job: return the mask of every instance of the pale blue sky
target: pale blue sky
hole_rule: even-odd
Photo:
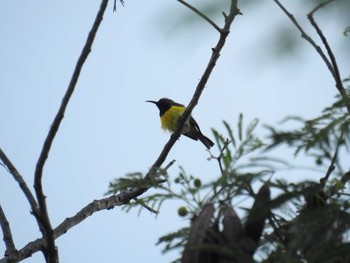
[[[158,156],[170,134],[161,132],[157,109],[144,101],[168,97],[185,104],[189,102],[198,81],[207,65],[211,50],[218,38],[218,34],[204,22],[191,26],[180,25],[180,17],[191,12],[176,1],[150,1],[127,1],[125,7],[118,6],[118,13],[112,13],[112,0],[110,2],[90,55],[84,67],[44,170],[44,187],[52,223],[55,228],[64,218],[73,215],[92,200],[102,198],[110,181],[129,172],[146,172]],[[3,0],[0,4],[0,90],[0,146],[22,174],[29,186],[33,185],[34,168],[45,137],[66,89],[77,60],[100,5],[100,1],[35,1]],[[210,127],[223,131],[222,120],[235,124],[239,113],[243,112],[247,120],[258,118],[263,123],[275,124],[287,115],[300,115],[304,117],[314,117],[333,100],[336,91],[329,73],[317,54],[304,40],[300,39],[300,49],[293,57],[283,56],[272,60],[269,47],[274,41],[274,32],[281,26],[288,26],[298,35],[289,21],[271,0],[256,8],[247,7],[233,23],[231,34],[198,105],[193,113],[205,134],[211,137]],[[162,247],[154,245],[159,237],[186,224],[185,220],[177,216],[178,203],[165,203],[157,218],[146,210],[139,217],[136,211],[125,215],[120,208],[95,214],[57,240],[61,262],[151,262],[155,263],[168,262],[176,258],[177,253],[161,254]],[[0,167],[0,201],[11,225],[16,245],[20,248],[40,235],[34,219],[29,212],[29,206],[14,180],[4,169]],[[176,163],[170,171],[170,177],[175,178],[180,164],[191,174],[207,179],[214,178],[220,173],[216,161],[207,162],[208,154],[202,144],[181,137],[170,153],[167,162],[176,158]],[[349,46],[349,38],[342,37],[342,30],[347,26],[340,15],[337,20],[321,23],[334,48],[344,78],[350,65],[349,54],[344,52],[345,45]],[[38,253],[24,262],[44,262],[42,255]],[[296,17],[303,20],[308,9]],[[3,256],[4,244],[0,241],[0,254]],[[215,21],[223,22],[220,16]]]

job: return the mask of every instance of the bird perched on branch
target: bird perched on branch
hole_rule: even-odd
[[[154,103],[158,108],[160,112],[159,114],[160,116],[162,128],[165,130],[169,130],[170,132],[174,132],[176,128],[178,120],[185,110],[186,109],[184,105],[177,103],[170,99],[166,98],[163,98],[158,101],[152,101],[150,100],[145,102]],[[194,118],[190,115],[186,121],[182,129],[181,134],[182,134],[194,140],[200,140],[204,144],[206,148],[210,149],[214,144],[209,138],[203,135],[197,123]]]

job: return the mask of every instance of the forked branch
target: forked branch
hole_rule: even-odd
[[[155,170],[162,165],[171,149],[181,134],[182,129],[186,120],[189,116],[198,102],[200,97],[211,74],[220,56],[220,53],[224,45],[229,34],[231,25],[235,17],[240,13],[237,7],[237,0],[231,0],[231,6],[229,15],[225,17],[225,22],[224,26],[220,31],[220,37],[216,46],[212,50],[212,54],[209,60],[209,62],[197,86],[190,102],[185,111],[181,116],[177,124],[177,128],[163,149],[157,160],[156,160],[147,176]]]
[[[43,237],[27,244],[27,245],[18,251],[16,260],[20,261],[31,256],[34,253],[45,248],[47,252],[47,256],[54,259],[47,262],[55,262],[57,253],[54,240],[65,233],[71,228],[81,222],[94,213],[101,210],[109,209],[126,204],[131,200],[136,198],[149,189],[142,187],[137,187],[110,197],[100,200],[96,200],[89,204],[74,216],[66,219],[56,228],[52,229],[48,215],[45,198],[42,186],[43,169],[56,134],[59,128],[69,101],[74,91],[83,65],[91,49],[92,44],[106,8],[109,0],[102,0],[101,6],[80,57],[78,61],[66,93],[63,98],[62,103],[54,120],[45,141],[39,158],[36,167],[34,184],[37,197],[40,215],[44,217],[40,224],[40,228],[43,233]],[[197,86],[193,96],[188,106],[178,122],[176,130],[147,174],[145,178],[151,178],[159,169],[165,160],[169,152],[179,137],[185,121],[191,113],[193,109],[198,102],[202,92],[220,55],[220,53],[227,39],[231,25],[235,17],[240,13],[237,7],[237,0],[231,0],[231,6],[229,15],[224,14],[225,18],[225,22],[224,26],[220,31],[220,37],[218,43],[212,50],[212,54],[208,64]],[[10,262],[15,258],[2,258],[0,263]]]
[[[320,46],[318,46],[315,42],[303,29],[292,14],[281,4],[279,0],[274,0],[274,1],[288,17],[300,32],[302,37],[312,45],[323,60],[333,77],[335,81],[335,85],[342,98],[345,102],[348,113],[350,113],[350,104],[349,99],[342,82],[338,66],[334,55],[326,38],[315,21],[313,16],[317,10],[336,0],[329,0],[325,2],[321,3],[312,10],[307,16],[311,24],[315,29],[322,42],[326,49],[329,57],[327,57],[325,53]]]

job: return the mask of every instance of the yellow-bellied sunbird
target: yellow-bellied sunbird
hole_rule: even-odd
[[[164,130],[169,130],[170,132],[174,132],[179,118],[183,113],[186,109],[184,105],[177,103],[170,99],[166,98],[162,98],[158,101],[145,101],[147,102],[154,103],[158,108],[160,112],[161,125]],[[197,123],[193,117],[189,116],[185,123],[181,133],[186,136],[194,140],[200,140],[204,144],[206,148],[210,149],[214,144],[210,139],[203,135]]]

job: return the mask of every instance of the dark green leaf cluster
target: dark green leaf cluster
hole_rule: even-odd
[[[287,117],[281,124],[293,128],[283,129],[267,125],[268,139],[264,142],[254,134],[259,121],[254,120],[246,125],[242,114],[239,115],[237,125],[233,126],[229,122],[223,121],[224,132],[212,129],[219,152],[218,156],[211,155],[210,160],[218,162],[218,176],[214,181],[204,182],[195,176],[189,175],[181,167],[179,174],[174,181],[143,182],[142,176],[136,180],[118,181],[117,189],[126,189],[139,185],[148,187],[157,186],[156,193],[144,195],[134,202],[128,205],[128,209],[135,207],[150,207],[159,209],[164,201],[176,200],[181,203],[178,210],[179,217],[188,218],[189,226],[175,231],[160,238],[158,244],[164,245],[164,252],[174,249],[182,249],[182,254],[177,262],[188,263],[299,262],[350,262],[350,209],[349,190],[346,186],[350,179],[348,157],[346,161],[347,168],[343,169],[342,164],[349,153],[350,139],[349,117],[350,107],[349,90],[345,90],[341,82],[335,59],[322,32],[318,31],[330,59],[323,58],[336,80],[336,86],[340,94],[334,103],[322,111],[320,115],[309,120],[295,115]],[[267,155],[276,150],[277,146],[293,150],[295,156],[303,154],[314,159],[313,166],[317,167],[318,175],[314,181],[303,180],[299,173],[299,182],[292,181],[288,177],[280,178],[276,177],[282,168],[295,173],[296,165],[282,158],[271,157]],[[281,43],[280,39],[277,44],[283,47],[293,46],[293,37],[289,39],[284,36],[282,40],[287,39],[287,43]],[[324,57],[321,47],[316,46],[317,53]],[[291,20],[299,27],[294,17],[290,15]],[[343,34],[347,36],[350,28],[346,28]],[[311,171],[304,169],[301,174]],[[325,1],[322,6],[331,1]],[[317,25],[313,24],[317,32]]]
[[[320,117],[309,120],[288,117],[288,121],[296,120],[300,127],[283,132],[268,126],[270,143],[264,143],[254,134],[259,121],[254,120],[246,125],[242,113],[234,127],[227,122],[223,122],[224,134],[215,129],[213,132],[220,154],[209,158],[218,163],[219,178],[209,182],[204,182],[197,177],[190,175],[180,166],[178,177],[171,181],[165,176],[152,176],[153,180],[147,180],[139,173],[130,174],[127,178],[118,179],[110,185],[110,193],[133,187],[156,187],[155,193],[147,193],[125,206],[126,210],[148,207],[159,210],[164,201],[176,200],[180,203],[178,212],[180,216],[189,220],[189,226],[179,229],[160,238],[158,243],[164,246],[164,252],[175,249],[182,249],[182,257],[179,262],[278,262],[350,262],[350,240],[349,236],[350,220],[350,193],[345,186],[350,179],[350,171],[344,173],[340,166],[340,152],[347,152],[350,141],[348,113],[343,106],[349,102],[338,98],[334,104],[324,110]],[[281,166],[293,170],[293,164],[278,158],[272,158],[266,155],[283,145],[294,148],[296,154],[305,153],[321,161],[323,170],[317,181],[303,181],[296,183],[276,177]],[[260,191],[254,190],[260,186]]]
[[[245,127],[242,113],[239,117],[235,132],[227,122],[223,122],[227,135],[227,137],[215,130],[213,130],[216,142],[221,152],[218,157],[211,156],[211,160],[217,160],[221,172],[217,180],[207,183],[202,183],[199,179],[187,174],[184,169],[180,168],[180,175],[174,180],[181,188],[175,192],[170,189],[163,189],[175,196],[187,206],[188,216],[192,226],[184,231],[176,231],[160,238],[158,244],[165,244],[164,252],[176,248],[183,247],[193,231],[196,232],[193,228],[201,217],[203,210],[207,204],[212,204],[216,211],[208,218],[203,217],[209,232],[208,236],[204,239],[199,236],[194,243],[200,250],[204,248],[211,250],[219,250],[221,255],[216,254],[214,257],[226,258],[230,257],[234,258],[238,255],[233,255],[229,248],[234,248],[236,252],[238,247],[247,246],[254,250],[254,245],[246,245],[251,243],[243,237],[244,242],[237,247],[236,245],[225,245],[226,240],[231,240],[227,237],[223,237],[230,231],[216,232],[212,228],[219,227],[223,224],[222,220],[227,220],[223,213],[229,208],[234,211],[231,204],[235,201],[241,202],[247,199],[254,200],[256,196],[252,186],[254,182],[260,182],[260,180],[270,174],[265,168],[254,166],[255,169],[249,172],[245,171],[249,165],[250,161],[246,157],[263,148],[264,144],[254,133],[254,129],[257,127],[258,121],[254,120]],[[251,215],[248,223],[255,222],[258,213],[250,213],[250,209],[247,208],[247,213]],[[248,228],[253,230],[249,233],[254,236],[256,228],[254,224],[249,224]],[[212,238],[220,240],[219,244],[210,242]],[[237,216],[239,222],[242,234],[244,232],[244,228]],[[203,254],[199,254],[199,262],[203,262]],[[244,252],[245,258],[251,258],[248,252]],[[263,229],[262,223],[258,229]],[[191,256],[188,260],[192,261]]]

